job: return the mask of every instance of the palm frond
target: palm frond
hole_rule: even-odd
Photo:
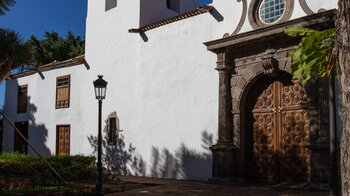
[[[16,2],[15,0],[0,0],[0,15],[4,15],[5,13],[5,11],[9,11],[9,7],[13,6],[17,3]]]

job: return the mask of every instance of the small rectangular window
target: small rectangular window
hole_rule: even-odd
[[[115,118],[109,118],[108,123],[109,121],[108,134],[108,144],[110,145],[114,145],[116,144],[117,134],[117,119]]]
[[[58,77],[56,80],[56,109],[63,108],[68,108],[70,104],[70,75],[66,76]]]
[[[106,0],[105,3],[105,11],[107,11],[115,7],[117,7],[117,0]]]
[[[167,0],[167,9],[171,9],[170,2],[170,0]]]
[[[27,111],[27,87],[29,86],[25,85],[22,85],[24,86],[20,86],[18,87],[18,91],[17,108],[17,113],[26,113]]]
[[[166,5],[168,10],[169,9],[179,13],[180,11],[180,1],[178,0],[166,0]]]

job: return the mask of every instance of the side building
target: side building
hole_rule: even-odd
[[[271,182],[288,181],[328,182],[330,173],[329,162],[329,121],[328,94],[321,90],[329,84],[311,83],[304,85],[297,81],[291,81],[290,64],[287,53],[298,45],[299,38],[289,38],[283,34],[283,28],[294,25],[319,29],[331,28],[334,24],[334,15],[337,1],[301,0],[215,0],[209,4],[200,6],[199,0],[127,0],[106,0],[102,1],[88,1],[88,13],[86,21],[86,50],[84,56],[44,66],[38,70],[12,75],[6,84],[5,112],[26,133],[29,140],[39,147],[41,152],[52,155],[92,154],[94,148],[94,138],[97,134],[97,104],[92,83],[100,74],[108,82],[106,98],[103,102],[104,133],[109,143],[113,143],[114,136],[118,136],[119,145],[107,147],[106,152],[114,156],[116,151],[128,152],[129,147],[139,164],[135,165],[127,159],[125,171],[131,174],[144,174],[150,176],[225,181],[267,181]],[[6,122],[3,146],[4,151],[32,152],[17,141],[12,129]]]

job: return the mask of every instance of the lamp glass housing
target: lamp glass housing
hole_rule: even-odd
[[[101,78],[103,77],[102,75],[98,75],[98,79],[93,82],[95,89],[95,93],[96,99],[100,101],[104,99],[105,99],[106,93],[107,82]]]

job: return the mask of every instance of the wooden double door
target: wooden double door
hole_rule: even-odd
[[[301,82],[297,80],[292,80],[290,75],[284,74],[276,78],[265,77],[259,80],[249,93],[248,98],[247,124],[248,142],[248,155],[247,159],[248,169],[248,176],[253,180],[268,182],[291,181],[308,181],[310,178],[310,153],[306,147],[309,143],[309,130],[310,122],[306,106],[307,100],[307,94]]]

